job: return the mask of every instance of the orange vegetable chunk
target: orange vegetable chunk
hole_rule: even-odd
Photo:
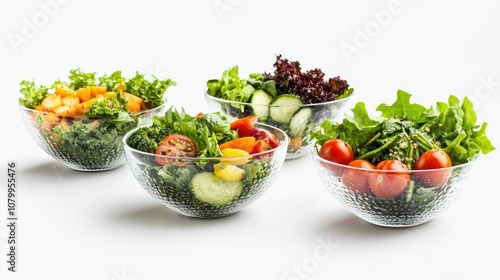
[[[75,91],[62,84],[58,84],[56,87],[55,94],[60,96],[64,98],[64,97],[71,96],[75,96],[77,95]]]
[[[253,136],[250,136],[246,137],[241,137],[224,143],[220,145],[219,146],[220,150],[223,150],[227,148],[238,149],[243,150],[249,153],[251,153],[255,145],[256,141],[256,140]]]
[[[89,88],[81,88],[76,91],[76,94],[80,101],[82,103],[86,101],[90,100],[91,96],[91,93]]]
[[[107,92],[107,88],[106,87],[94,86],[89,86],[91,97],[95,97],[99,95],[103,95]]]
[[[49,95],[43,99],[41,104],[44,107],[45,111],[54,111],[54,110],[62,105],[61,96],[54,94],[50,94],[52,95]]]
[[[65,106],[75,106],[80,103],[80,99],[78,97],[74,96],[67,96],[63,98],[62,99],[62,105]]]

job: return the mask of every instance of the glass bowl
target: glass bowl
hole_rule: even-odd
[[[249,205],[264,194],[275,181],[284,162],[288,143],[288,138],[284,132],[276,128],[262,124],[257,123],[255,127],[263,128],[273,133],[279,142],[278,147],[264,152],[248,155],[228,157],[206,158],[178,157],[154,154],[140,151],[132,148],[127,144],[127,140],[136,132],[138,128],[127,133],[123,139],[127,164],[138,182],[148,194],[157,199],[167,207],[185,216],[201,218],[216,218],[230,215],[241,210]],[[162,158],[161,162],[174,162],[161,166],[155,163],[158,157]],[[229,177],[221,176],[219,172],[225,172]]]
[[[152,116],[164,114],[166,107],[166,99],[162,105],[139,113],[129,113],[130,118],[117,119],[88,117],[84,115],[64,115],[39,111],[27,108],[19,103],[19,107],[23,121],[30,135],[42,150],[64,165],[72,169],[82,171],[102,171],[117,168],[125,163],[124,151],[122,143],[122,138],[126,133],[134,128],[151,123]]]
[[[447,210],[453,203],[461,192],[469,177],[472,163],[463,164],[448,168],[428,170],[415,170],[401,171],[365,169],[338,164],[319,157],[317,149],[313,149],[311,153],[316,170],[322,183],[333,197],[338,202],[360,218],[375,225],[391,227],[404,227],[415,226],[430,221]],[[378,182],[382,188],[393,188],[401,178],[406,182],[406,189],[400,194],[393,193],[390,197],[377,197],[371,192],[368,181],[372,182],[373,178],[377,178]],[[434,187],[428,187],[424,181],[432,178],[442,178]]]
[[[274,105],[270,104],[264,105],[258,105],[249,103],[232,101],[215,97],[211,95],[205,90],[205,100],[210,110],[219,111],[228,116],[228,118],[233,120],[242,118],[251,115],[255,115],[254,110],[269,112],[272,109],[282,109],[288,113],[292,111],[291,118],[285,118],[286,121],[279,122],[272,119],[271,116],[259,116],[258,122],[267,124],[280,129],[286,132],[289,138],[289,143],[287,149],[286,159],[293,159],[302,157],[310,153],[312,145],[309,135],[311,131],[327,119],[333,120],[339,116],[350,99],[353,93],[344,98],[333,101],[313,104],[291,105]]]

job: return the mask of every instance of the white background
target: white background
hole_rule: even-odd
[[[303,69],[320,68],[329,76],[341,75],[356,90],[351,103],[364,100],[371,111],[381,102],[393,103],[398,88],[410,92],[414,102],[430,105],[437,101],[446,101],[449,95],[468,96],[475,101],[480,121],[489,121],[488,133],[495,146],[499,147],[500,43],[500,2],[495,0],[459,1],[310,1],[218,0],[190,1],[87,1],[65,0],[12,1],[0,0],[0,69],[2,133],[1,157],[3,186],[0,190],[0,279],[83,279],[102,280],[191,279],[408,279],[442,280],[500,279],[500,212],[498,208],[500,193],[497,177],[499,168],[498,150],[478,161],[469,185],[453,207],[435,220],[413,228],[391,229],[368,224],[341,207],[326,191],[316,176],[310,156],[285,162],[279,177],[271,189],[252,205],[237,214],[222,219],[204,220],[185,218],[161,205],[142,190],[125,165],[108,172],[86,173],[69,170],[44,153],[30,138],[22,124],[17,106],[19,83],[24,79],[50,84],[57,78],[64,79],[70,69],[79,68],[100,73],[121,70],[127,75],[139,71],[173,79],[178,85],[167,90],[169,104],[185,108],[192,114],[206,109],[201,93],[207,79],[219,77],[225,69],[238,64],[241,74],[271,70],[277,54],[301,62]],[[6,175],[7,161],[17,161],[18,182],[18,273],[7,272]]]

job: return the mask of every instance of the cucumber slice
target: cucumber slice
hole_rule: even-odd
[[[270,118],[279,123],[289,123],[292,116],[296,111],[300,109],[300,105],[304,105],[302,101],[299,96],[284,94],[286,95],[280,95],[269,104],[272,105],[269,110]]]
[[[241,194],[243,189],[243,185],[242,181],[238,181],[234,182],[226,181],[220,178],[213,173],[209,172],[200,172],[193,176],[191,180],[191,188],[196,198],[201,201],[210,204],[214,206],[222,206],[230,204],[235,199]]]
[[[252,109],[253,109],[255,115],[259,116],[259,119],[264,120],[268,118],[269,114],[269,110],[268,105],[273,99],[273,97],[263,90],[256,90],[253,94],[251,98]]]
[[[307,129],[311,122],[312,116],[312,109],[307,107],[305,107],[295,112],[295,114],[291,117],[289,126],[290,130],[289,131],[291,136],[293,137],[300,136],[304,136],[305,133]]]

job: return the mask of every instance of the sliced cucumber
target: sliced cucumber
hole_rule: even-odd
[[[300,109],[294,113],[290,120],[289,128],[290,128],[289,132],[292,137],[299,136],[304,136],[305,133],[307,129],[311,122],[312,113],[312,109],[307,107],[305,107]]]
[[[196,198],[201,201],[210,204],[214,206],[223,206],[229,204],[241,194],[243,189],[243,185],[242,181],[238,181],[234,182],[227,181],[220,178],[213,173],[209,172],[200,172],[193,176],[191,180],[191,188]]]
[[[303,105],[303,103],[299,96],[291,95],[285,94],[287,95],[280,95],[269,104],[271,105],[269,113],[270,113],[270,118],[279,123],[289,123],[292,116],[296,111],[300,109],[300,105]]]
[[[251,102],[253,110],[255,115],[259,116],[259,120],[264,120],[268,118],[269,114],[268,104],[273,100],[273,97],[263,90],[256,90],[253,94],[251,98]]]

